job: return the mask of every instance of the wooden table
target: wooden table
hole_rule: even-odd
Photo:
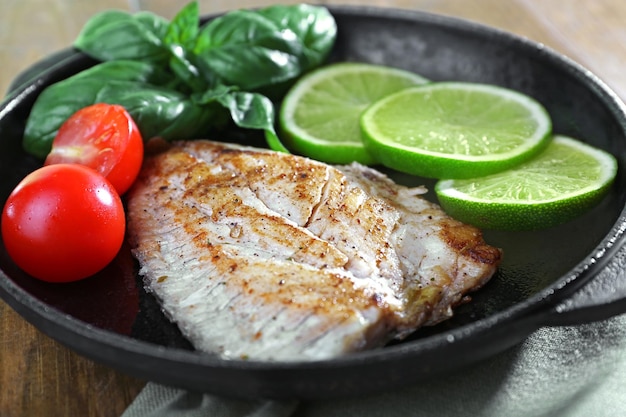
[[[0,417],[75,416],[119,416],[146,383],[83,358],[42,334],[0,301]],[[336,2],[343,4],[363,4],[420,10],[466,18],[510,31],[542,43],[567,55],[595,72],[626,99],[626,79],[622,66],[626,59],[626,3],[622,0],[347,0]],[[50,53],[70,45],[86,20],[98,11],[113,7],[129,11],[150,10],[170,19],[187,1],[169,0],[1,0],[0,9],[0,92],[4,93],[13,78],[32,63]],[[261,2],[237,0],[199,0],[201,11],[206,14],[242,7],[269,5],[270,1]],[[321,1],[326,5],[334,1]]]

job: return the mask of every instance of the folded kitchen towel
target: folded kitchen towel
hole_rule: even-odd
[[[447,376],[433,379],[390,392],[354,398],[300,402],[294,401],[250,401],[230,399],[208,394],[200,394],[149,383],[121,417],[238,417],[242,416],[267,417],[271,416],[310,417],[355,416],[363,417],[378,416],[393,417],[397,416],[436,417],[456,416],[491,417],[626,417],[626,314],[603,321],[576,326],[552,327],[541,328],[517,346],[491,358]]]

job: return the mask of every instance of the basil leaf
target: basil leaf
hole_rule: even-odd
[[[274,130],[266,130],[264,131],[266,143],[270,149],[278,152],[291,153],[288,149],[282,142]]]
[[[143,26],[145,30],[156,35],[160,40],[164,39],[168,30],[169,23],[166,19],[148,11],[141,11],[131,16],[137,21],[137,23]]]
[[[27,120],[23,140],[23,148],[29,153],[39,158],[45,158],[50,151],[55,136],[59,128],[69,116],[81,108],[94,103],[98,87],[94,85],[93,80],[84,79],[73,82],[58,83],[45,89],[37,99]]]
[[[191,92],[204,91],[208,89],[213,83],[212,78],[203,76],[203,70],[197,65],[198,61],[195,55],[191,52],[199,31],[200,20],[198,3],[194,1],[180,10],[168,26],[167,30],[164,37],[164,41],[170,53],[169,67],[178,78],[183,81]]]
[[[166,44],[171,45],[178,44],[176,45],[186,46],[191,44],[197,36],[199,31],[199,24],[200,20],[199,13],[199,9],[197,1],[192,1],[180,10],[167,27],[167,30],[163,39]]]
[[[82,108],[100,101],[115,103],[100,95],[105,85],[109,83],[109,88],[116,88],[122,90],[134,90],[139,86],[143,87],[160,85],[165,90],[171,81],[171,76],[158,67],[148,63],[136,61],[110,61],[92,67],[64,80],[47,87],[36,100],[26,124],[23,142],[23,146],[26,151],[40,158],[44,158],[49,152],[56,133],[63,122],[72,114]],[[150,98],[155,99],[155,95]]]
[[[335,20],[327,9],[306,4],[291,6],[272,6],[262,9],[258,13],[270,20],[285,33],[293,32],[302,46],[300,58],[304,62],[303,66],[310,69],[323,63],[332,49],[336,38],[337,28]]]
[[[119,104],[125,107],[137,125],[145,141],[157,136],[167,140],[196,138],[200,135],[208,131],[208,126],[216,126],[223,125],[227,119],[217,106],[198,106],[186,95],[175,91],[148,85],[129,84],[120,89],[121,85],[107,84],[98,92],[98,101],[102,102]]]
[[[230,12],[207,23],[199,34],[195,45],[194,51],[210,70],[221,78],[224,83],[236,85],[243,90],[253,90],[291,80],[322,62],[330,52],[336,32],[336,23],[326,8],[294,6],[275,6],[258,11],[242,10]],[[281,12],[289,17],[279,19]]]
[[[286,50],[293,49],[278,33],[276,26],[266,19],[254,12],[246,10],[238,10],[219,17],[207,24],[199,34],[194,48],[194,52],[210,71],[215,74],[226,84],[236,85],[245,90],[254,89],[266,84],[276,83],[294,76],[299,70],[297,63]]]
[[[208,91],[202,94],[194,94],[192,98],[196,104],[201,104],[218,103],[229,111],[231,120],[239,127],[247,129],[256,129],[264,131],[266,140],[271,149],[285,152],[289,152],[277,137],[274,127],[274,122],[275,116],[273,103],[266,97],[257,93],[243,92],[237,91],[236,87],[220,85],[215,88]]]
[[[171,56],[169,62],[169,67],[176,76],[185,86],[189,93],[200,91],[204,91],[210,88],[211,81],[209,77],[206,77],[193,61],[197,61],[195,56],[188,54],[187,50],[177,45],[171,46]]]
[[[273,130],[274,116],[274,108],[273,104],[267,97],[255,93],[234,91],[228,94],[224,94],[217,97],[217,101],[230,111],[230,115],[237,126],[252,129]]]
[[[274,107],[272,102],[266,97],[260,94],[254,93],[231,91],[231,92],[220,94],[213,98],[230,111],[231,118],[237,126],[242,128],[263,130],[265,135],[265,140],[269,148],[273,150],[288,153],[289,151],[280,140],[274,128]]]
[[[102,12],[94,16],[87,22],[74,42],[74,46],[93,58],[103,61],[122,59],[133,59],[157,62],[167,58],[167,50],[163,47],[162,34],[164,20],[158,16],[145,13],[138,16],[132,16],[127,13],[115,10]]]
[[[192,100],[199,105],[204,105],[219,101],[220,98],[233,92],[238,90],[237,87],[231,86],[227,86],[223,84],[219,84],[212,88],[200,93],[195,93],[191,95]]]
[[[256,129],[274,131],[274,105],[268,98],[258,93],[242,92],[235,87],[223,85],[220,85],[215,88],[209,90],[202,94],[196,94],[192,95],[193,102],[199,105],[205,105],[214,103],[218,104],[228,110],[231,120],[239,127],[250,129]]]
[[[132,60],[117,60],[104,62],[82,71],[70,77],[51,86],[46,89],[54,88],[55,85],[64,83],[83,78],[102,78],[102,82],[106,82],[106,80],[117,81],[132,81],[159,85],[176,84],[171,78],[171,74],[158,65],[148,62],[144,62]]]

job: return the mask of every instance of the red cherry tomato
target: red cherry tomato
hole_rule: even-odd
[[[1,227],[4,244],[9,255],[18,266],[31,275],[42,280],[52,282],[68,282],[85,278],[101,270],[116,256],[123,242],[125,229],[125,216],[121,198],[108,180],[90,168],[75,164],[57,164],[43,167],[26,176],[11,193],[4,207]]]
[[[73,114],[60,128],[53,142],[51,151],[47,157],[44,165],[48,165],[60,163],[75,163],[85,165],[94,169],[107,178],[121,195],[125,193],[135,180],[141,167],[143,156],[143,141],[140,133],[135,123],[129,114],[122,106],[102,103],[98,103],[84,108]]]

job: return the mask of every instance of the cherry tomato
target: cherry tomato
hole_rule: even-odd
[[[44,165],[48,165],[60,163],[77,163],[91,167],[107,178],[121,195],[125,193],[135,180],[141,167],[143,156],[143,141],[140,133],[130,114],[122,106],[102,103],[98,103],[81,109],[72,115],[60,128],[53,142],[51,151],[45,161]]]
[[[125,229],[125,216],[121,198],[108,180],[90,168],[75,164],[56,164],[42,167],[26,176],[11,193],[3,209],[1,229],[6,250],[15,263],[27,273],[42,280],[52,282],[68,282],[85,278],[101,270],[116,256],[123,242]]]

